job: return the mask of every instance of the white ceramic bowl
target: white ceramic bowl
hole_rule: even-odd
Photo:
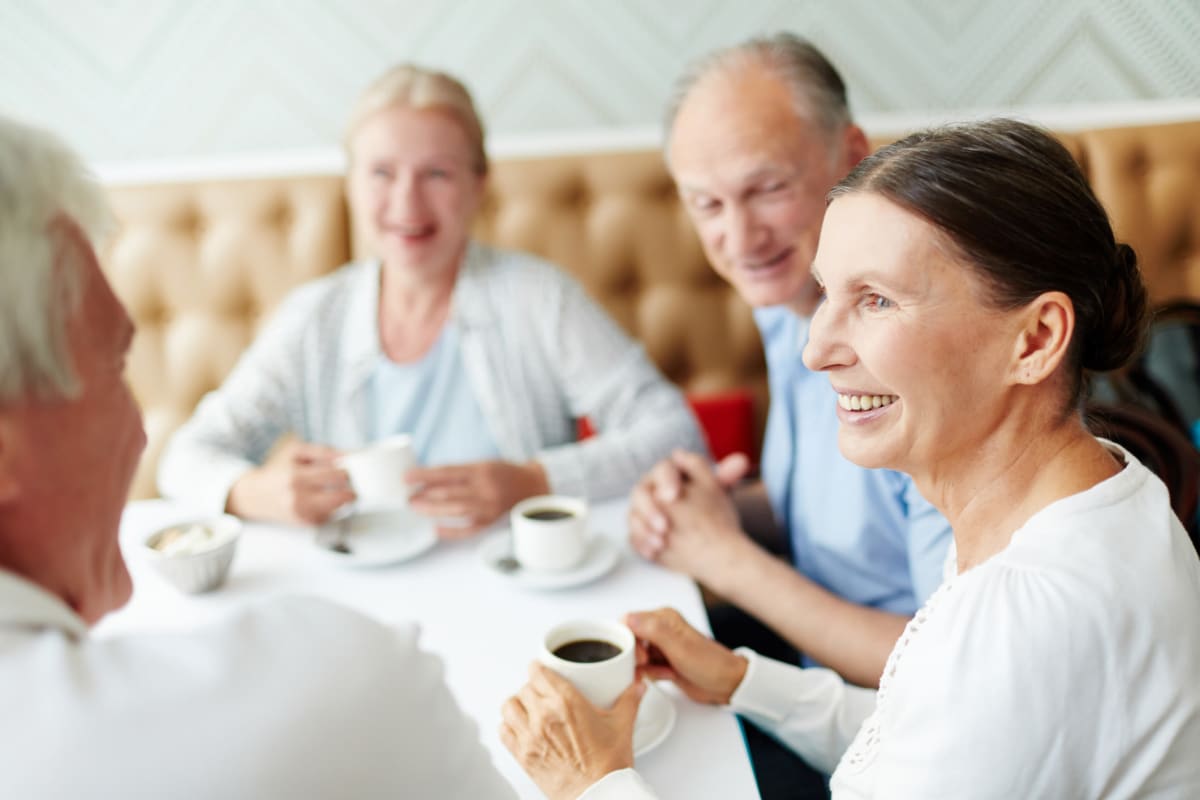
[[[199,593],[216,589],[225,582],[231,567],[242,528],[241,520],[230,515],[220,515],[213,517],[183,520],[153,531],[145,539],[142,548],[147,559],[166,579],[182,591],[189,593]],[[211,540],[199,542],[175,552],[163,552],[155,547],[167,532],[174,529],[187,529],[193,526],[200,526],[212,532]]]

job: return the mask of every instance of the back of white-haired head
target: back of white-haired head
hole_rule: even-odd
[[[67,322],[78,304],[81,284],[81,263],[65,245],[65,227],[53,223],[66,217],[80,227],[95,246],[108,229],[112,218],[103,193],[79,158],[53,135],[0,116],[0,406],[34,396],[48,398],[72,396],[77,390],[77,379],[67,341]]]

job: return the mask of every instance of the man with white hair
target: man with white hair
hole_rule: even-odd
[[[712,267],[751,305],[764,343],[772,398],[761,462],[763,481],[737,493],[737,508],[726,491],[744,475],[748,461],[734,455],[713,469],[699,454],[678,453],[652,470],[633,492],[630,516],[631,541],[641,554],[695,578],[785,640],[804,656],[804,663],[830,667],[854,684],[876,687],[887,657],[909,619],[939,584],[951,533],[945,519],[921,496],[908,476],[889,470],[866,470],[844,459],[838,447],[838,405],[852,409],[889,404],[893,398],[834,394],[827,376],[807,370],[801,360],[810,319],[822,297],[811,270],[829,190],[870,152],[863,131],[851,120],[844,83],[831,63],[809,42],[787,33],[757,38],[703,57],[680,78],[668,116],[666,159],[682,200]],[[783,659],[789,655],[726,605],[710,610],[714,632],[727,646],[746,645]],[[751,518],[777,525],[793,563],[778,559],[751,538]],[[747,731],[762,788],[764,756],[777,748]],[[795,796],[794,778],[787,778],[788,796]]]
[[[258,798],[306,796],[513,797],[446,688],[438,659],[417,649],[415,628],[393,630],[323,601],[296,598],[263,605],[206,630],[186,634],[93,639],[87,628],[129,599],[133,587],[118,546],[118,527],[128,487],[145,442],[140,413],[122,377],[134,327],[100,270],[93,246],[110,218],[103,196],[72,153],[49,135],[0,117],[0,687],[0,743],[6,764],[0,772],[0,797],[112,797],[116,796]]]

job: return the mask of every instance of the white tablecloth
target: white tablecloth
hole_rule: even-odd
[[[449,683],[464,710],[473,717],[498,769],[512,782],[522,797],[542,797],[498,739],[499,710],[503,700],[522,685],[543,633],[557,622],[578,618],[618,619],[626,611],[670,606],[678,609],[698,630],[709,631],[698,590],[690,580],[639,560],[625,545],[624,502],[613,502],[593,508],[594,529],[622,547],[622,559],[613,572],[590,585],[552,592],[532,592],[485,568],[478,557],[479,540],[438,544],[434,549],[406,563],[371,569],[348,569],[333,563],[315,548],[312,530],[256,524],[246,525],[227,585],[212,593],[194,596],[181,594],[154,572],[139,551],[141,539],[153,529],[187,517],[187,512],[164,501],[143,501],[129,504],[122,520],[122,544],[134,578],[135,594],[128,606],[100,622],[95,635],[118,635],[122,632],[188,628],[217,618],[244,603],[272,595],[301,592],[330,598],[386,622],[414,619],[421,623],[423,647],[443,657]],[[636,766],[664,798],[758,798],[753,775],[734,717],[726,710],[692,703],[667,686],[678,713],[675,729],[661,745],[639,758]]]

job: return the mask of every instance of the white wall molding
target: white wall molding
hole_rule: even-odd
[[[1063,132],[1200,119],[1200,99],[1194,100],[1164,100],[1100,105],[980,110],[967,112],[877,113],[861,115],[860,123],[872,136],[897,136],[927,126],[1000,115],[1014,116]],[[254,178],[288,175],[325,175],[342,173],[346,161],[339,147],[272,153],[250,153],[193,158],[99,163],[93,167],[102,183],[114,185],[179,182],[192,180]],[[656,127],[642,126],[601,130],[497,136],[488,146],[492,160],[545,156],[656,149],[661,145],[661,131]]]

